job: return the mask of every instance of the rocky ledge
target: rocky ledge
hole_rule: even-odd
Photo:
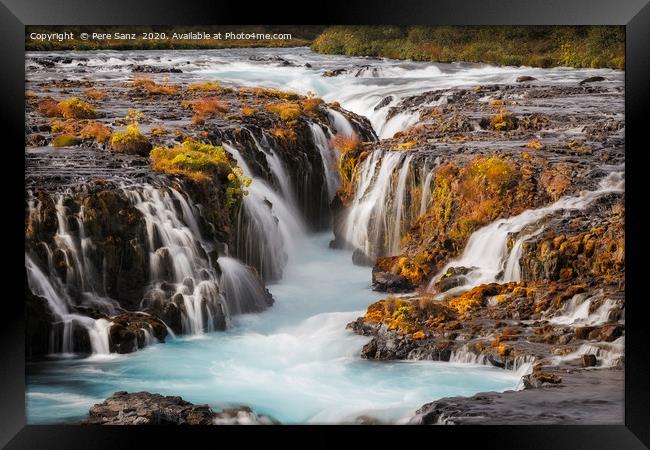
[[[624,416],[624,372],[618,369],[596,370],[556,370],[552,373],[562,379],[562,383],[548,384],[536,388],[514,391],[480,393],[470,397],[453,397],[440,399],[422,406],[410,420],[410,424],[483,425],[510,425],[514,423],[522,425],[575,424],[604,425],[621,424]]]
[[[141,392],[131,393],[120,391],[115,393],[103,402],[90,408],[89,415],[83,424],[98,425],[242,425],[260,424],[265,426],[279,423],[270,417],[257,414],[245,406],[215,412],[207,405],[196,405],[184,400],[178,396],[163,396],[157,393]]]

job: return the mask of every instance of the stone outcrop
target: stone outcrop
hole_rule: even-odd
[[[89,415],[83,424],[92,425],[213,425],[231,424],[248,425],[252,424],[269,425],[278,423],[273,419],[267,416],[255,414],[250,408],[244,406],[236,408],[226,409],[220,412],[215,412],[207,405],[195,405],[177,396],[164,396],[154,393],[142,392],[130,393],[122,391],[115,393],[103,402],[90,408]]]

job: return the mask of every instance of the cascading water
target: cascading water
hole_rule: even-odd
[[[234,258],[221,256],[217,261],[221,270],[220,284],[227,302],[228,311],[230,315],[241,314],[260,311],[266,308],[269,304],[270,294],[267,293],[259,279],[249,268]]]
[[[361,164],[356,182],[355,193],[343,227],[344,239],[350,245],[363,251],[368,256],[397,255],[400,251],[400,241],[406,227],[419,213],[421,206],[412,195],[415,181],[415,170],[412,163],[413,155],[407,153],[376,150]]]
[[[466,291],[477,285],[491,283],[500,278],[505,263],[507,269],[510,252],[518,252],[517,247],[508,251],[507,242],[509,236],[520,231],[557,211],[564,210],[580,210],[585,208],[596,199],[605,194],[624,191],[624,177],[623,172],[612,172],[603,179],[596,190],[584,192],[574,197],[567,196],[546,207],[533,210],[527,210],[520,214],[506,219],[501,219],[479,229],[472,234],[461,257],[448,263],[431,281],[429,285],[430,290],[434,289],[435,283],[452,267],[460,267],[471,268],[470,272],[465,275],[466,284],[447,291],[445,295]],[[514,262],[511,262],[507,273],[511,281],[519,281],[518,277],[519,271],[513,268]]]
[[[278,153],[269,145],[266,135],[262,134],[262,142],[260,142],[253,132],[249,130],[249,133],[255,144],[258,150],[264,154],[268,165],[275,179],[279,186],[284,199],[294,205],[296,205],[296,201],[294,197],[291,181],[280,158]]]
[[[341,183],[339,172],[337,167],[337,163],[339,156],[338,151],[330,143],[330,142],[322,128],[317,123],[310,123],[309,125],[311,130],[313,141],[320,153],[323,165],[325,176],[325,180],[327,184],[328,200],[330,201],[334,198],[335,194]]]
[[[288,259],[295,254],[300,242],[304,237],[304,226],[301,222],[299,213],[279,195],[262,179],[254,177],[251,184],[247,189],[249,194],[244,196],[238,219],[238,227],[236,247],[236,255],[246,263],[257,268],[264,280],[275,280],[279,279]],[[229,144],[224,144],[224,148],[234,157],[245,176],[252,176],[252,172],[240,152],[233,146]]]
[[[219,279],[209,255],[213,249],[206,243],[201,241],[197,222],[195,218],[198,214],[179,192],[171,188],[159,189],[149,185],[143,185],[136,189],[125,188],[124,193],[144,216],[146,227],[150,266],[150,282],[153,289],[162,289],[164,283],[173,285],[173,296],[181,296],[183,304],[182,313],[183,333],[200,334],[206,331],[213,331],[216,324],[226,316],[225,302],[219,290]]]

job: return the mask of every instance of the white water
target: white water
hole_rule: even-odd
[[[47,423],[82,419],[91,405],[119,390],[159,392],[166,395],[178,395],[195,403],[208,403],[215,409],[243,404],[249,405],[259,414],[267,414],[285,423],[335,423],[352,420],[359,415],[365,414],[392,421],[408,416],[424,403],[448,395],[470,395],[480,391],[513,389],[519,380],[513,372],[486,366],[428,361],[376,362],[359,359],[359,352],[368,339],[346,330],[345,325],[362,314],[368,305],[384,295],[369,290],[368,269],[352,265],[350,252],[327,249],[331,234],[311,236],[303,242],[300,254],[287,266],[282,283],[269,286],[276,302],[273,307],[261,313],[233,317],[229,331],[205,334],[199,338],[183,337],[128,355],[120,355],[111,360],[71,360],[38,365],[29,371],[27,403],[29,423]]]
[[[611,312],[619,305],[613,300],[608,298],[604,299],[604,293],[600,292],[590,298],[584,293],[574,295],[569,301],[564,304],[562,309],[554,316],[549,319],[549,323],[560,325],[585,326],[586,325],[598,325],[609,321]],[[592,303],[597,300],[601,301],[600,307],[590,313]]]
[[[160,289],[162,283],[173,283],[175,293],[182,296],[185,309],[182,316],[183,332],[190,334],[200,334],[214,329],[214,315],[224,315],[225,302],[218,289],[218,277],[207,253],[212,249],[200,239],[200,233],[195,218],[198,214],[183,195],[174,189],[159,189],[149,185],[144,185],[136,189],[125,188],[124,192],[145,218],[150,266],[151,289]],[[176,204],[180,204],[180,211],[176,208]]]
[[[468,290],[475,286],[495,282],[501,271],[508,266],[509,254],[506,241],[510,235],[518,232],[555,212],[562,210],[578,210],[586,208],[592,201],[607,193],[624,191],[624,177],[623,172],[612,172],[603,179],[596,190],[583,192],[577,196],[566,196],[548,206],[533,210],[527,210],[518,215],[505,219],[501,219],[491,223],[474,232],[470,237],[461,257],[448,263],[430,282],[429,289],[433,289],[436,282],[452,267],[460,267],[473,268],[466,276],[466,284],[453,289],[445,293],[446,295]],[[515,262],[511,262],[507,272],[511,281],[519,281],[519,270],[512,267]],[[520,247],[513,247],[512,251],[518,252]]]
[[[328,200],[330,201],[334,198],[335,194],[341,183],[337,162],[340,155],[335,147],[330,144],[330,141],[325,134],[320,125],[314,123],[310,123],[310,127],[312,135],[313,141],[320,153],[323,165],[325,176],[325,180],[327,184]]]
[[[238,255],[248,264],[258,267],[261,271],[261,275],[266,279],[276,279],[280,277],[277,269],[285,267],[288,260],[296,255],[301,243],[305,238],[305,225],[301,222],[300,215],[293,205],[287,202],[272,189],[264,180],[252,176],[252,172],[240,152],[232,145],[224,143],[224,148],[234,157],[245,176],[253,178],[251,185],[247,188],[248,194],[243,197],[243,205],[240,211],[238,238]]]
[[[480,64],[454,63],[448,64],[391,60],[387,59],[375,60],[365,58],[315,54],[307,48],[288,48],[284,49],[243,49],[148,51],[105,51],[26,53],[26,66],[35,81],[58,77],[127,80],[131,78],[130,64],[142,64],[160,67],[182,68],[182,74],[160,74],[173,82],[213,79],[227,85],[276,88],[306,95],[312,92],[329,102],[338,101],[343,108],[368,118],[380,138],[390,137],[396,132],[416,123],[419,118],[419,112],[403,112],[387,120],[388,110],[406,97],[432,90],[458,87],[472,88],[478,85],[497,83],[513,83],[519,75],[530,75],[547,84],[575,84],[585,78],[592,76],[605,76],[607,83],[623,81],[624,72],[606,69],[586,69],[562,68],[545,69],[526,67],[497,67]],[[32,59],[50,55],[55,56],[86,57],[89,75],[77,73],[76,60],[71,64],[58,64],[50,70],[31,71]],[[370,64],[375,70],[365,70],[356,77],[358,70],[353,70],[336,77],[322,77],[325,71],[339,68],[352,69]],[[248,60],[249,57],[281,57],[295,64],[290,66],[260,61]],[[349,125],[333,116],[337,132],[350,133]],[[391,100],[382,107],[375,109],[381,101],[390,96]],[[444,103],[447,97],[443,96],[437,103]],[[304,67],[308,62],[312,68]]]

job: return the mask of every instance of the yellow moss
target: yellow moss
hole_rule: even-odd
[[[147,151],[150,145],[149,141],[140,131],[136,122],[134,122],[126,127],[125,131],[118,131],[113,134],[110,141],[112,149],[120,153],[137,154],[142,154]]]
[[[179,86],[166,83],[157,83],[149,77],[137,77],[131,84],[132,87],[143,90],[150,94],[165,95],[171,95],[177,93],[179,89]]]
[[[74,146],[79,144],[79,140],[76,136],[72,135],[61,135],[53,138],[52,145],[55,147],[59,147]]]
[[[284,102],[280,103],[277,103],[266,105],[266,109],[269,111],[279,115],[281,119],[289,124],[294,124],[300,116],[301,112],[301,107],[299,103],[293,102]]]
[[[536,138],[533,139],[527,143],[526,147],[529,148],[537,150],[542,150],[544,147],[540,140]]]
[[[396,144],[396,146],[395,148],[399,150],[406,150],[411,149],[417,145],[417,142],[415,141],[409,141],[405,142]]]
[[[191,92],[220,92],[222,89],[221,85],[216,81],[208,81],[202,82],[192,83],[188,85],[188,90]]]
[[[95,117],[95,108],[91,105],[82,101],[78,97],[73,97],[69,99],[59,102],[58,105],[62,115],[66,119],[91,119]]]

